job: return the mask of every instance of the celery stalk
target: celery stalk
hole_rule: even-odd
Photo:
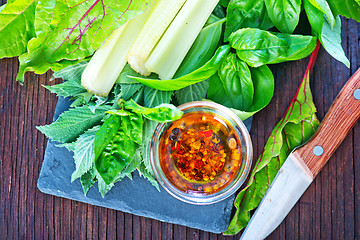
[[[151,11],[151,9],[147,9],[145,12],[128,21],[119,28],[113,32],[105,42],[103,46],[96,51],[82,74],[81,82],[82,86],[90,92],[100,96],[107,96],[111,90],[116,80],[126,64],[126,60],[127,54],[146,19]]]
[[[127,60],[130,65],[134,70],[143,75],[146,76],[150,75],[151,72],[145,68],[145,63],[154,48],[164,33],[179,11],[186,1],[187,0],[157,0],[154,7],[151,12],[129,52]],[[188,2],[194,1],[193,0],[189,0]]]
[[[171,79],[180,65],[202,28],[219,1],[220,0],[189,0],[184,5],[166,31],[146,62],[145,66],[149,72],[154,72],[158,74],[161,79]]]

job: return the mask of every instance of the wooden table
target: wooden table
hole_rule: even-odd
[[[18,65],[17,59],[1,59],[0,64],[0,239],[144,239],[238,239],[240,235],[227,237],[133,215],[52,196],[41,193],[36,186],[45,151],[47,139],[34,126],[51,123],[57,100],[56,96],[43,88],[42,84],[49,85],[57,82],[50,82],[50,73],[40,76],[28,73],[23,87],[15,81]],[[358,123],[282,224],[268,239],[360,239],[360,123]],[[321,49],[311,78],[311,86],[318,112],[318,118],[322,118],[343,85],[360,65],[360,24],[350,20],[343,20],[343,30],[342,39],[344,48],[352,66],[348,70],[342,63],[338,62]],[[282,116],[296,91],[307,65],[308,59],[272,66],[276,82],[275,96],[269,106],[254,117],[251,134],[254,146],[255,159],[259,156],[271,131]]]

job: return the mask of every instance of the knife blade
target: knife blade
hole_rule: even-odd
[[[312,182],[341,143],[360,117],[360,67],[353,76],[346,83],[338,95],[315,133],[309,141],[304,145],[294,150],[288,157],[278,172],[247,226],[240,239],[243,240],[249,239],[253,240],[260,239],[264,239],[277,228]]]

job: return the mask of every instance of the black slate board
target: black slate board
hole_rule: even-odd
[[[96,186],[90,189],[86,197],[84,195],[80,181],[70,182],[72,172],[76,169],[73,159],[73,154],[65,148],[56,146],[58,143],[49,140],[47,146],[43,163],[37,185],[40,191],[49,194],[116,210],[168,222],[215,233],[220,233],[227,229],[229,223],[235,195],[213,205],[200,206],[184,203],[174,198],[163,189],[159,193],[148,181],[141,177],[136,173],[133,174],[133,181],[127,178],[118,183],[102,198]],[[69,108],[70,102],[66,99],[60,98],[55,111],[54,120],[64,111]],[[251,124],[251,119],[245,123],[250,130]]]

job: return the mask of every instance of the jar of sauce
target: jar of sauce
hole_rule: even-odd
[[[185,202],[201,205],[210,204],[223,200],[233,194],[242,184],[245,180],[251,167],[252,155],[252,146],[250,136],[243,122],[229,109],[213,102],[205,101],[198,101],[189,103],[179,106],[180,110],[185,111],[181,119],[167,124],[159,124],[156,129],[151,142],[150,155],[150,160],[155,176],[164,189],[177,198]]]

